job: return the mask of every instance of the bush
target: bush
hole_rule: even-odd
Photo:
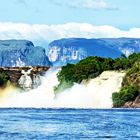
[[[62,67],[61,71],[59,71],[59,73],[57,75],[58,79],[60,83],[63,81],[69,82],[70,81],[75,81],[74,73],[75,71],[75,65],[74,64],[70,64],[68,63],[67,65]]]
[[[2,87],[6,85],[9,79],[9,76],[7,75],[8,74],[2,71],[0,71],[0,87]]]
[[[89,57],[85,59],[80,61],[80,62],[76,64],[75,69],[74,75],[75,79],[75,81],[73,82],[80,83],[82,82],[82,80],[89,79],[89,77],[92,78],[90,77],[94,78],[96,77],[103,71],[101,65],[100,60],[99,62],[96,58],[92,57]]]
[[[104,59],[104,61],[102,63],[102,69],[105,70],[113,70],[113,68],[114,60],[110,58],[108,58]]]
[[[122,70],[125,70],[131,67],[131,65],[130,60],[126,57],[124,56],[126,55],[122,55],[120,58],[116,58],[114,61],[113,68],[116,70],[120,70],[118,69]]]
[[[112,97],[113,101],[114,107],[119,107],[123,106],[126,102],[130,101],[134,101],[135,99],[139,94],[139,90],[137,86],[126,86],[128,87],[124,87],[119,91],[121,92],[116,93],[118,92],[113,93]]]

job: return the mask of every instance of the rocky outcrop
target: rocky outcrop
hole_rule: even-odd
[[[132,73],[127,74],[125,78],[124,77],[123,86],[132,85],[136,85],[139,89],[139,94],[134,101],[126,102],[124,106],[122,107],[127,108],[140,108],[140,65],[138,65],[137,70],[136,70]],[[136,68],[136,65],[135,66]]]
[[[5,71],[8,75],[12,84],[16,86],[18,86],[18,81],[22,75],[22,70],[26,71],[32,68],[30,76],[33,80],[33,76],[36,75],[44,75],[45,73],[49,68],[50,67],[41,66],[43,67],[39,66],[35,66],[37,67],[6,67],[0,68],[0,71]]]
[[[33,43],[31,41],[23,40],[0,40],[0,67],[15,67],[32,66],[49,66],[50,64],[48,58],[45,53],[45,49],[41,47],[35,47]]]
[[[122,86],[128,86],[128,85],[137,85],[139,87],[140,90],[140,67],[139,67],[139,69],[136,70],[133,72],[130,71],[132,73],[128,73],[124,79],[122,84]],[[140,66],[140,65],[139,65]]]
[[[131,102],[133,101],[127,102],[125,103],[123,107],[124,108],[140,108],[140,95],[134,100],[136,101]]]

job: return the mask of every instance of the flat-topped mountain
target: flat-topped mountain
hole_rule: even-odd
[[[109,45],[120,51],[127,56],[131,54],[140,52],[140,38],[127,38],[123,37],[121,38],[104,38],[100,39],[103,40]]]
[[[0,67],[14,67],[31,66],[46,66],[50,65],[50,63],[47,56],[46,57],[45,49],[41,47],[35,47],[33,43],[31,41],[25,40],[0,40]]]
[[[68,39],[64,39],[56,40],[50,43],[48,47],[48,55],[49,59],[53,64],[55,66],[65,65],[68,63],[75,63],[89,56],[98,56],[108,58],[108,57],[112,58],[116,58],[122,56],[120,55],[124,54],[127,56],[135,52],[140,52],[140,39],[134,38],[106,38],[94,39],[76,38],[66,38]]]
[[[97,56],[107,58],[114,58],[112,59],[119,57],[124,53],[127,57],[131,54],[136,52],[140,52],[140,39],[136,38],[104,38],[96,39],[74,38],[66,38],[68,39],[64,39],[56,40],[54,41],[49,44],[47,49],[47,53],[46,53],[44,48],[43,47],[35,46],[34,45],[31,41],[25,40],[0,40],[0,67],[13,67],[34,66],[62,66],[67,64],[68,63],[76,63],[85,58],[89,56]]]

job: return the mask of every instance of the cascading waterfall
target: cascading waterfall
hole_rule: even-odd
[[[96,78],[92,79],[89,81],[82,84],[76,84],[71,88],[57,95],[57,99],[54,106],[57,107],[64,107],[75,108],[73,107],[80,108],[111,108],[113,104],[112,101],[112,93],[115,92],[119,91],[119,90],[121,86],[122,80],[125,74],[126,73],[120,72],[110,71],[106,71]]]
[[[29,75],[31,72],[32,68],[28,70],[27,71],[27,72],[24,70],[21,71],[22,75],[19,80],[18,82],[20,87],[21,87],[25,90],[28,90],[32,88],[32,80],[30,76]]]
[[[23,91],[27,91],[33,89],[34,89],[41,85],[41,82],[40,75],[36,74],[33,74],[33,78],[30,77],[31,72],[33,68],[32,68],[28,70],[27,71],[23,70],[21,72],[22,75],[18,81],[19,86],[25,90]]]
[[[40,86],[41,84],[41,79],[40,75],[36,74],[33,74],[33,84],[32,85],[33,89],[34,89]]]
[[[0,107],[21,107],[50,108],[111,108],[112,106],[112,94],[113,92],[117,92],[120,88],[121,86],[122,80],[125,74],[124,72],[110,71],[106,71],[96,78],[90,80],[90,81],[82,83],[83,84],[74,84],[74,86],[60,93],[55,95],[53,90],[54,88],[58,83],[57,77],[56,75],[60,69],[50,68],[46,73],[46,75],[41,77],[42,76],[35,76],[36,81],[35,79],[34,85],[38,85],[40,82],[36,82],[40,79],[41,79],[41,84],[40,86],[35,89],[34,89],[20,93],[20,91],[14,89],[9,91],[7,92],[9,92],[3,102],[0,102]],[[22,71],[23,75],[21,77],[19,81],[21,80],[22,85],[24,85],[24,88],[29,87],[30,87],[29,72]],[[24,84],[22,83],[24,80]]]

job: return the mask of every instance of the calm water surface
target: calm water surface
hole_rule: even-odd
[[[27,140],[31,139],[40,140],[70,140],[68,139],[77,140],[97,140],[101,139],[106,140],[110,139],[114,140],[118,139],[119,140],[134,140],[140,140],[140,109],[126,109],[128,110],[123,109],[101,110],[79,109],[0,109],[0,140]]]

